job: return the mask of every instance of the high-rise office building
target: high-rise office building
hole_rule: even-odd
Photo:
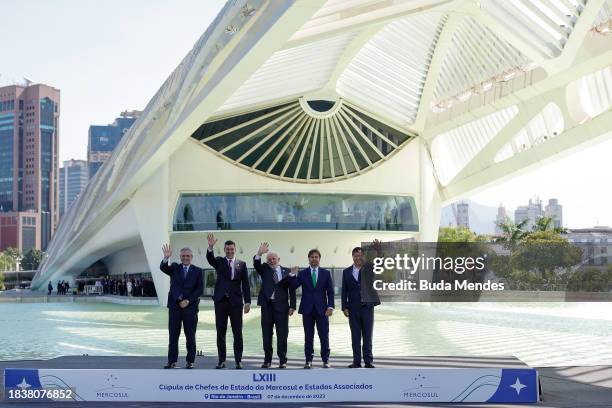
[[[530,199],[528,205],[524,206],[520,206],[516,208],[514,215],[515,221],[515,225],[527,219],[527,222],[523,229],[528,230],[532,230],[536,224],[538,219],[543,217],[544,213],[542,208],[542,204],[541,199],[537,198],[534,200]]]
[[[456,204],[453,204],[453,208],[457,227],[470,228],[469,219],[469,204],[466,202],[461,202]]]
[[[555,228],[563,228],[562,211],[562,206],[559,204],[558,199],[550,198],[544,212],[545,216],[551,218],[552,222],[552,226]]]
[[[505,207],[501,203],[498,208],[498,209],[495,221],[495,234],[499,234],[498,235],[502,233],[502,228],[501,230],[500,225],[504,224],[509,221],[509,218],[506,211]]]
[[[59,207],[60,219],[80,194],[85,188],[89,179],[87,161],[71,159],[63,162],[63,167],[60,167]]]
[[[31,84],[28,80],[26,84],[0,87],[0,217],[0,251],[10,246],[16,247],[21,250],[32,248],[45,250],[58,223],[58,151],[60,90],[41,84]]]
[[[93,125],[89,127],[88,142],[88,156],[89,178],[92,178],[105,161],[109,159],[113,151],[120,141],[123,136],[138,118],[141,112],[136,110],[132,111],[123,111],[120,115],[112,124],[106,125]]]

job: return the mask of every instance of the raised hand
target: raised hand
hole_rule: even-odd
[[[216,243],[217,241],[217,239],[215,239],[213,234],[211,233],[210,232],[207,236],[208,246],[209,249],[212,249]]]
[[[162,247],[164,258],[170,258],[172,255],[172,249],[169,244],[164,244]]]
[[[291,273],[290,271],[289,276],[293,277],[297,276],[299,271],[299,267],[297,266],[293,266],[291,269]]]
[[[269,244],[266,242],[264,242],[260,244],[257,254],[260,256],[268,252],[269,248]]]

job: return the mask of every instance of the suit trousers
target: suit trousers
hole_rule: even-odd
[[[234,358],[236,362],[241,362],[243,351],[243,338],[242,334],[243,316],[243,305],[239,304],[232,305],[227,297],[215,303],[215,321],[217,333],[218,362],[226,362],[226,337],[228,317],[230,321],[233,337],[233,342]]]
[[[323,362],[327,362],[330,356],[329,339],[329,320],[327,316],[323,314],[318,314],[314,308],[310,313],[302,315],[303,325],[305,337],[305,342],[304,349],[306,361],[312,361],[314,354],[314,337],[315,325],[319,337],[321,349],[321,358]]]
[[[168,362],[173,363],[178,361],[178,341],[181,331],[181,325],[185,333],[187,350],[186,363],[192,363],[195,361],[196,351],[196,331],[198,319],[198,308],[190,306],[184,309],[169,308],[168,330],[169,332],[168,358]]]
[[[374,306],[368,305],[363,305],[359,308],[353,308],[349,309],[349,324],[351,332],[353,359],[353,364],[361,364],[362,354],[363,356],[363,361],[367,364],[373,362],[372,346],[372,342],[374,319]]]
[[[261,305],[261,323],[264,354],[265,354],[264,361],[270,363],[272,362],[273,349],[272,342],[274,327],[276,327],[277,341],[277,354],[279,358],[279,362],[282,364],[287,362],[287,354],[288,324],[289,320],[288,311],[277,307],[273,301],[267,301]]]

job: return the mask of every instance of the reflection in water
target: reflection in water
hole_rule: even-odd
[[[452,355],[485,356],[514,355],[532,366],[612,365],[612,304],[605,303],[387,303],[376,308],[374,346],[375,357],[406,355]],[[167,309],[158,307],[73,303],[41,304],[0,304],[0,324],[1,360],[52,358],[62,355],[114,355],[165,356],[167,349]],[[208,355],[216,355],[214,313],[210,305],[202,304],[197,334],[198,348]],[[330,337],[332,356],[347,356],[351,354],[350,335],[347,319],[339,312],[331,317]],[[262,356],[259,308],[254,308],[244,319],[245,356]],[[303,357],[303,332],[300,316],[290,318],[289,359],[301,361]],[[184,336],[181,337],[181,357],[185,351]],[[232,342],[230,330],[228,344]]]

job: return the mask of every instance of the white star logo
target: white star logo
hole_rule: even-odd
[[[28,388],[32,386],[26,382],[25,377],[22,380],[22,382],[16,386],[23,390]]]
[[[522,384],[517,376],[515,383],[509,386],[510,387],[515,389],[517,393],[517,395],[520,395],[520,391],[524,388],[526,388],[526,385]]]

